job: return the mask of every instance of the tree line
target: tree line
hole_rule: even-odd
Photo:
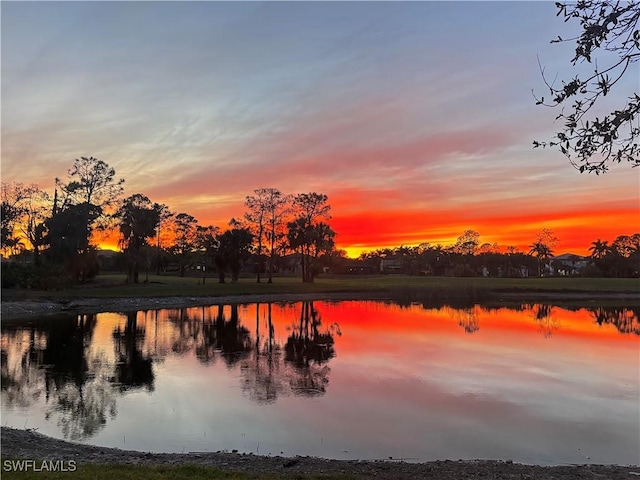
[[[554,256],[558,239],[551,230],[546,228],[539,231],[533,242],[524,250],[511,246],[500,246],[495,243],[481,243],[479,233],[474,230],[466,230],[453,245],[445,246],[438,244],[434,245],[426,242],[413,246],[401,246],[379,249],[362,253],[358,260],[371,267],[369,271],[384,271],[415,275],[486,276],[518,277],[527,276],[575,275],[597,277],[636,277],[640,275],[640,232],[629,235],[620,235],[611,243],[598,239],[591,242],[589,259],[570,254],[567,258],[559,258]]]
[[[182,276],[196,265],[201,272],[203,284],[209,272],[216,272],[220,283],[237,282],[242,268],[255,272],[257,282],[273,282],[273,272],[298,269],[303,282],[313,282],[317,274],[330,265],[336,272],[349,272],[347,254],[335,247],[336,234],[328,223],[331,218],[327,195],[316,193],[285,194],[274,188],[259,188],[245,198],[243,217],[230,219],[227,229],[200,224],[196,218],[186,212],[173,212],[167,205],[156,203],[140,192],[122,199],[124,179],[117,178],[115,170],[106,163],[93,157],[76,158],[66,180],[56,179],[53,199],[37,186],[18,183],[2,183],[1,222],[1,247],[4,252],[31,261],[3,265],[2,287],[53,288],[67,283],[83,283],[96,276],[100,267],[95,239],[102,232],[118,232],[122,268],[127,270],[127,282],[140,283],[140,272],[154,270],[159,274],[172,267]],[[611,244],[599,239],[591,243],[591,262],[576,271],[576,259],[559,260],[553,256],[558,239],[550,229],[542,229],[527,250],[521,251],[514,247],[480,242],[480,233],[468,229],[450,246],[423,244],[380,249],[360,254],[359,270],[370,273],[391,272],[416,275],[495,276],[544,276],[558,273],[616,277],[638,276],[640,268],[640,233],[618,236]]]
[[[285,194],[274,188],[259,188],[245,199],[246,213],[240,219],[232,218],[224,230],[212,225],[200,225],[196,218],[186,212],[174,212],[166,205],[155,202],[139,192],[123,199],[124,179],[117,178],[115,170],[103,161],[91,156],[76,159],[65,181],[56,178],[53,198],[37,186],[18,183],[2,183],[1,224],[1,246],[4,253],[28,255],[33,258],[28,267],[13,266],[4,269],[3,286],[21,286],[47,287],[45,278],[60,284],[62,274],[71,282],[82,283],[94,277],[99,271],[97,248],[93,243],[97,234],[104,231],[117,232],[129,283],[140,282],[140,272],[154,268],[159,274],[170,263],[176,265],[181,276],[196,263],[203,273],[203,283],[208,271],[217,270],[219,283],[226,283],[227,274],[236,283],[242,268],[252,258],[256,258],[257,281],[261,282],[261,273],[266,271],[268,283],[272,282],[277,259],[287,255],[297,254],[303,282],[313,282],[320,269],[321,257],[330,255],[335,246],[335,233],[328,224],[331,209],[327,195],[318,193]]]

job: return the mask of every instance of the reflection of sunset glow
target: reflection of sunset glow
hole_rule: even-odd
[[[356,301],[223,305],[91,315],[60,315],[55,322],[2,323],[3,373],[2,409],[9,426],[27,422],[44,433],[104,445],[131,448],[148,451],[215,450],[234,448],[251,453],[259,441],[261,453],[280,452],[341,458],[384,458],[401,456],[421,460],[449,458],[496,458],[538,463],[584,463],[574,445],[588,452],[595,463],[629,463],[637,452],[637,405],[640,395],[637,358],[640,327],[636,310],[625,308],[568,309],[541,304],[494,308],[426,308],[416,304],[401,306],[392,302]],[[90,401],[83,407],[78,387]],[[61,356],[61,345],[71,353]],[[385,436],[374,434],[383,428]]]

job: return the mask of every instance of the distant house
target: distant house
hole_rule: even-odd
[[[380,259],[380,273],[393,274],[398,274],[402,273],[402,261],[395,259]]]
[[[552,258],[550,266],[555,274],[562,276],[573,276],[580,275],[585,268],[591,264],[590,258],[570,253],[565,253]]]
[[[339,266],[332,268],[335,272],[340,274],[363,275],[370,275],[374,273],[374,267],[371,265],[359,260],[349,259],[341,262]]]

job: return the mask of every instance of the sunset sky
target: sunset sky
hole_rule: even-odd
[[[622,164],[603,176],[579,174],[559,151],[532,149],[532,141],[550,139],[558,111],[536,106],[532,91],[545,96],[537,55],[550,77],[571,78],[572,45],[549,44],[557,36],[569,37],[574,27],[557,18],[554,2],[266,2],[2,2],[2,181],[35,183],[52,193],[55,177],[65,177],[75,158],[91,155],[109,163],[126,182],[126,195],[140,192],[178,212],[188,212],[204,224],[225,225],[231,217],[243,216],[245,196],[262,187],[275,187],[286,193],[320,192],[329,195],[337,244],[353,256],[364,250],[423,242],[450,244],[466,229],[478,230],[481,241],[528,248],[542,228],[551,228],[560,240],[556,251],[586,254],[591,241],[640,231],[640,171]],[[616,109],[637,89],[640,78],[637,62],[606,100]]]

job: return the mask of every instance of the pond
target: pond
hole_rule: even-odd
[[[398,459],[416,461],[452,459],[499,459],[538,464],[636,464],[640,462],[640,325],[637,308],[564,308],[542,304],[524,304],[513,307],[429,308],[422,305],[367,301],[313,302],[225,305],[124,313],[72,314],[2,322],[2,425],[35,429],[50,436],[97,445],[156,452],[236,451],[264,455],[306,455],[345,459]]]

